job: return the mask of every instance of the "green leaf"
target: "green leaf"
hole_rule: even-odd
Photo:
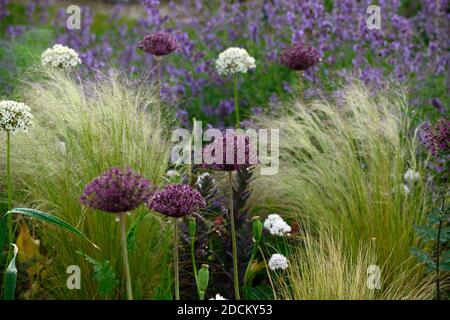
[[[428,213],[427,219],[430,224],[437,224],[440,222],[441,218],[441,210],[438,208],[433,208],[429,214]]]
[[[120,281],[116,277],[115,272],[108,259],[101,263],[95,260],[95,259],[80,251],[75,252],[79,254],[88,262],[93,265],[94,269],[93,273],[92,278],[97,284],[97,291],[101,297],[106,298],[114,293]]]
[[[424,264],[428,267],[428,271],[430,271],[436,268],[436,263],[431,259],[427,253],[417,248],[410,248],[410,252],[415,256],[420,263]]]
[[[446,263],[441,263],[439,266],[439,270],[444,271],[450,271],[450,263],[448,262]]]
[[[14,248],[14,253],[13,257],[6,270],[5,278],[5,282],[4,287],[5,285],[4,294],[4,300],[14,300],[16,286],[17,274],[17,270],[16,265],[15,263],[18,252],[18,248],[15,244],[11,244]]]
[[[418,236],[419,237],[425,241],[435,241],[437,237],[436,234],[435,230],[431,228],[420,226],[415,226],[414,228]]]
[[[441,257],[441,261],[444,263],[450,263],[450,250],[446,250],[442,252]]]
[[[24,208],[14,208],[5,214],[5,216],[9,214],[21,214],[37,220],[51,224],[62,228],[76,235],[92,244],[95,248],[100,249],[100,248],[87,238],[83,233],[73,226],[58,217],[45,212],[34,209]]]

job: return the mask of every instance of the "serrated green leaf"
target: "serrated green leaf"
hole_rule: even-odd
[[[17,270],[15,262],[16,262],[16,258],[18,253],[18,248],[15,244],[11,244],[14,248],[14,254],[6,270],[5,278],[4,291],[4,300],[14,300],[16,286],[17,276]]]
[[[76,228],[65,221],[58,217],[42,211],[34,209],[24,208],[14,208],[6,213],[5,216],[9,214],[21,214],[37,220],[51,224],[62,228],[76,235],[92,244],[96,249],[101,249],[96,245],[80,231]]]
[[[427,219],[430,224],[437,224],[440,222],[441,218],[441,212],[439,208],[433,208],[431,212],[428,214]]]
[[[97,284],[97,291],[101,297],[105,298],[115,293],[119,281],[116,277],[115,271],[111,265],[109,260],[105,260],[102,264],[93,258],[84,253],[80,251],[75,252],[79,254],[89,263],[93,265],[94,269],[93,273],[92,278]]]
[[[427,227],[419,226],[415,226],[414,228],[416,232],[418,237],[419,237],[425,241],[435,241],[437,237],[434,229]]]

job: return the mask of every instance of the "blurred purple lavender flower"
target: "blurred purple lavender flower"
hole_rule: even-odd
[[[298,42],[291,47],[287,48],[281,53],[280,60],[281,64],[291,69],[296,70],[304,71],[311,67],[321,60],[321,58],[317,50],[303,42]]]
[[[135,209],[151,195],[151,182],[148,180],[132,172],[130,168],[123,172],[118,168],[111,168],[100,176],[96,178],[86,186],[80,200],[83,204],[95,209],[99,209],[111,213],[118,213],[127,212]]]
[[[166,32],[156,32],[145,36],[143,40],[138,44],[138,48],[148,53],[152,54],[156,56],[164,56],[169,54],[178,49],[180,46],[176,39],[173,36]]]
[[[447,119],[439,119],[434,128],[430,123],[426,123],[422,126],[424,142],[426,147],[433,156],[446,155],[450,153],[450,121]]]
[[[201,168],[220,171],[236,171],[241,168],[251,166],[257,164],[257,155],[256,150],[251,143],[249,136],[242,134],[226,132],[218,142],[214,141],[205,147],[202,154],[211,154],[212,157],[216,158],[216,142],[220,145],[221,141],[223,145],[222,150],[223,154],[222,159],[218,158],[218,161],[210,164],[202,163]],[[243,155],[243,159],[239,158],[242,153]],[[227,159],[230,158],[232,153],[232,159]]]
[[[191,215],[205,208],[206,204],[205,201],[199,192],[188,185],[182,184],[172,184],[165,187],[162,191],[158,192],[152,197],[148,199],[147,204],[148,208],[155,211],[170,217],[182,217],[187,215]]]

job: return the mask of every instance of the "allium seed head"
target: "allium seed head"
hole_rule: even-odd
[[[161,191],[156,193],[153,197],[148,199],[147,206],[152,210],[171,217],[182,217],[187,215],[191,215],[206,207],[206,203],[200,193],[188,185],[182,184],[172,184],[167,186]]]
[[[180,46],[176,39],[170,34],[166,32],[156,32],[145,36],[143,40],[138,44],[137,48],[156,56],[164,56],[169,54],[178,49]]]
[[[255,147],[251,144],[249,136],[243,134],[233,133],[226,132],[218,141],[214,141],[203,149],[204,159],[206,155],[211,155],[211,162],[204,162],[201,166],[205,169],[210,169],[220,171],[235,171],[240,168],[249,167],[257,164],[257,152]],[[215,153],[219,152],[222,151],[222,157],[221,157]],[[218,149],[221,144],[222,150]]]
[[[298,42],[291,47],[287,48],[281,53],[280,60],[281,64],[291,69],[295,70],[304,71],[311,67],[321,60],[320,56],[316,49],[302,42]]]
[[[129,168],[124,172],[118,168],[111,168],[103,174],[95,179],[86,186],[80,200],[83,204],[95,209],[99,209],[111,213],[127,212],[135,209],[147,199],[152,194],[151,182],[148,180],[136,174]]]
[[[423,132],[424,136],[423,135],[425,145],[429,151],[433,156],[442,155],[446,155],[450,153],[450,121],[444,118],[439,120],[434,127],[429,124],[431,123],[425,123],[422,127]]]

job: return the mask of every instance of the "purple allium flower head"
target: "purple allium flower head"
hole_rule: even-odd
[[[111,168],[100,176],[96,178],[86,186],[80,200],[83,204],[95,209],[99,209],[107,212],[114,213],[127,212],[135,209],[151,195],[152,190],[150,181],[136,174],[129,168],[124,172],[118,168]]]
[[[152,197],[148,199],[147,204],[148,208],[165,215],[172,217],[181,217],[193,214],[200,210],[204,209],[206,207],[206,203],[199,192],[188,185],[182,184],[172,184],[165,187],[162,191],[158,192]]]
[[[287,48],[281,53],[280,60],[281,64],[291,69],[304,71],[311,67],[318,62],[322,60],[317,50],[310,46],[302,42],[298,42],[291,47]]]
[[[235,171],[242,167],[249,167],[258,163],[256,148],[251,143],[249,136],[243,134],[239,134],[235,132],[232,133],[227,131],[220,139],[216,137],[220,141],[214,141],[203,149],[204,162],[201,166],[202,168],[220,171]],[[205,160],[205,155],[210,155],[213,159],[212,163],[207,163]],[[215,153],[222,151],[222,157],[221,157]],[[222,143],[221,150],[218,148]]]
[[[424,142],[426,146],[430,153],[434,156],[441,154],[445,155],[450,153],[450,121],[447,119],[440,119],[433,128],[430,123],[426,123],[422,126]]]
[[[178,49],[180,46],[176,39],[173,36],[166,32],[156,32],[145,36],[143,40],[139,43],[137,48],[142,50],[148,53],[150,53],[156,56],[164,56],[169,54]]]

